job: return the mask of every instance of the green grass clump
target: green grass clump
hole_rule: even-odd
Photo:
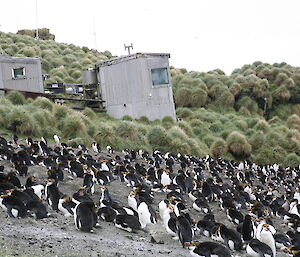
[[[10,91],[6,96],[6,98],[10,101],[15,105],[24,105],[26,103],[26,99],[25,99],[24,95],[19,92],[15,91]]]
[[[116,124],[115,129],[117,135],[122,138],[132,140],[132,141],[137,140],[138,136],[138,133],[134,122],[129,121],[125,120],[126,121],[120,121],[120,122]]]
[[[101,122],[96,124],[96,128],[95,137],[94,137],[97,143],[98,143],[102,146],[105,147],[108,145],[114,146],[116,135],[116,134],[112,126],[108,123],[105,123]]]
[[[251,145],[248,142],[245,136],[244,136],[240,133],[236,131],[233,131],[228,137],[226,141],[226,142],[228,146],[228,150],[233,156],[238,157],[244,158],[250,156],[252,149]]]
[[[124,115],[122,118],[122,120],[129,121],[133,121],[134,120],[132,116],[128,115]]]
[[[66,118],[69,114],[70,113],[70,109],[67,106],[63,105],[55,105],[53,112],[54,112],[54,116],[57,120],[61,120]]]
[[[153,148],[154,149],[158,149],[165,146],[167,143],[167,133],[165,129],[163,127],[159,126],[153,126],[155,127],[151,127],[148,132],[147,137],[149,143]]]
[[[267,121],[263,120],[261,120],[257,122],[254,128],[255,130],[264,131],[262,132],[267,132],[269,130],[270,126]]]
[[[8,129],[15,133],[18,133],[30,136],[40,136],[41,134],[41,129],[39,124],[34,120],[32,116],[21,107],[17,106],[12,109],[8,115],[8,122],[6,126],[7,128]]]
[[[63,125],[61,126],[62,136],[65,138],[74,138],[79,137],[81,138],[87,136],[87,130],[85,125],[80,116],[75,113],[65,118],[62,123]]]
[[[289,154],[285,157],[283,162],[285,166],[296,167],[298,167],[300,164],[300,156],[294,153],[291,153]]]
[[[44,97],[38,97],[33,101],[33,105],[41,107],[43,109],[49,110],[51,113],[53,109],[53,105],[54,105],[52,101]]]
[[[86,106],[82,113],[87,117],[92,120],[96,118],[96,114],[91,108],[87,107]]]
[[[211,144],[210,151],[211,153],[214,158],[218,158],[224,156],[226,154],[227,150],[227,146],[226,141],[220,138],[218,138]]]

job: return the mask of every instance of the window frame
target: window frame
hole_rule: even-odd
[[[26,77],[26,72],[25,67],[21,66],[22,67],[16,67],[12,68],[12,79],[16,80],[21,79],[25,79]],[[17,69],[22,69],[22,72],[24,74],[18,77],[15,76],[15,70],[19,70]]]
[[[170,85],[170,82],[169,71],[168,67],[160,67],[156,68],[150,68],[150,75],[151,81],[151,85],[153,88],[160,87],[165,87]],[[166,71],[167,79],[167,83],[155,84],[153,82],[153,75],[152,71],[155,70],[164,70]]]

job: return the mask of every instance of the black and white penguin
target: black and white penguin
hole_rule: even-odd
[[[243,214],[237,210],[235,209],[230,208],[226,210],[226,213],[229,220],[234,223],[238,225],[239,224],[243,222],[244,218]]]
[[[80,187],[78,191],[74,193],[72,197],[72,201],[73,201],[77,204],[81,202],[87,202],[85,201],[92,202],[93,202],[92,198],[87,194],[86,189],[85,187]]]
[[[274,234],[274,236],[276,247],[279,250],[286,250],[286,249],[291,247],[291,241],[288,237],[288,236],[284,234],[283,234],[278,233]]]
[[[190,246],[189,247],[191,256],[201,257],[205,256],[206,257],[232,257],[232,256],[229,250],[225,246],[215,242],[200,242],[192,241]]]
[[[266,244],[262,242],[257,239],[252,239],[249,243],[246,248],[246,252],[248,256],[255,257],[275,257],[273,254],[273,252],[269,245]]]
[[[93,227],[97,226],[97,215],[95,211],[95,206],[93,202],[82,202],[77,205],[76,206],[74,210],[74,220],[76,228],[84,232],[93,232]]]
[[[50,215],[47,210],[47,208],[40,199],[34,199],[30,201],[26,204],[26,206],[29,212],[33,217],[37,219],[41,219],[49,217]]]
[[[59,210],[63,213],[65,217],[69,217],[74,215],[74,210],[76,206],[76,203],[72,201],[71,197],[68,195],[62,195],[64,196],[60,198],[58,204],[58,210]]]
[[[23,218],[27,216],[27,209],[23,202],[21,200],[14,196],[5,195],[1,195],[0,198],[0,206],[8,213],[9,217],[15,218],[19,217]]]
[[[210,220],[203,219],[198,221],[194,221],[192,222],[196,223],[196,228],[200,233],[201,234],[207,237],[211,237],[214,232],[215,232],[216,224],[215,222]]]
[[[256,238],[260,241],[266,244],[272,249],[273,255],[274,256],[276,256],[276,245],[275,240],[273,235],[277,232],[276,231],[272,225],[260,223],[257,227]]]
[[[86,189],[86,192],[91,195],[93,195],[95,191],[95,183],[97,182],[93,171],[91,170],[86,170],[85,173],[83,180],[83,187],[87,188]]]
[[[243,241],[247,242],[254,238],[256,234],[256,226],[250,215],[246,214],[244,219],[242,223],[239,224],[237,231],[241,233]]]
[[[45,189],[45,197],[48,203],[51,207],[53,210],[58,211],[58,207],[59,199],[61,198],[62,194],[59,190],[56,184],[56,180],[51,178],[52,179],[48,179],[47,182]]]
[[[211,211],[208,203],[205,199],[205,198],[201,197],[203,198],[198,198],[194,201],[193,205],[192,205],[195,210],[201,212],[201,211],[206,214],[210,212]]]
[[[117,214],[115,220],[115,226],[118,228],[125,230],[129,232],[134,232],[141,229],[141,223],[139,222],[139,218],[134,215],[122,214]]]
[[[179,215],[177,218],[177,224],[176,222],[178,237],[182,245],[182,247],[186,247],[189,246],[193,239],[194,235],[194,230],[193,230],[191,222],[187,218],[185,215]]]
[[[137,211],[138,207],[138,206],[140,203],[140,202],[137,195],[135,191],[131,191],[129,194],[127,200],[128,198],[128,206],[132,208],[136,211]]]
[[[242,250],[243,246],[241,235],[236,231],[232,229],[226,227],[225,225],[221,224],[217,227],[217,228],[213,235],[212,234],[212,239],[219,241],[223,243],[228,246],[229,249],[234,250]]]
[[[149,203],[144,199],[140,199],[140,203],[137,209],[139,220],[139,221],[141,224],[141,228],[143,229],[149,224],[156,224],[156,217],[155,212]]]
[[[93,142],[91,145],[92,148],[95,153],[100,153],[101,151],[101,147],[100,146],[97,142]]]
[[[114,222],[117,214],[117,211],[109,205],[107,206],[103,206],[98,209],[97,213],[98,217],[99,217],[105,221],[108,222]]]

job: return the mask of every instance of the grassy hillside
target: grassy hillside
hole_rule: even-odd
[[[86,70],[97,61],[111,58],[111,53],[108,51],[101,53],[93,49],[89,49],[86,47],[78,47],[72,44],[58,43],[52,40],[42,40],[36,41],[32,36],[0,32],[0,53],[6,54],[12,56],[40,57],[42,59],[43,73],[51,76],[47,83],[55,82],[76,83],[82,83],[81,75],[82,71]]]
[[[263,164],[275,162],[290,166],[300,165],[300,68],[283,63],[273,65],[257,62],[251,65],[245,65],[240,69],[234,70],[230,76],[225,75],[220,69],[209,72],[188,72],[184,69],[171,69],[177,116],[181,121],[175,122],[169,117],[151,122],[145,116],[136,121],[127,115],[121,120],[114,119],[104,114],[97,114],[88,108],[81,113],[72,110],[65,106],[56,105],[43,98],[25,100],[20,95],[13,93],[7,98],[0,98],[0,127],[8,133],[17,133],[21,135],[38,137],[42,135],[52,138],[53,134],[61,135],[64,141],[71,143],[84,143],[89,144],[94,140],[100,143],[103,147],[109,144],[120,150],[124,148],[144,149],[149,151],[158,148],[164,151],[179,152],[201,156],[207,154],[236,160],[247,159]],[[51,75],[51,81],[76,82],[81,82],[81,71],[87,68],[95,61],[111,57],[109,52],[102,53],[72,45],[57,43],[53,41],[40,41],[38,45],[31,37],[21,35],[0,33],[0,48],[7,54],[17,56],[42,56],[44,72]]]

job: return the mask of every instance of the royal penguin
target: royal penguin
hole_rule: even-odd
[[[216,226],[217,226],[215,222],[211,220],[201,219],[203,220],[195,221],[197,220],[192,221],[196,224],[196,228],[200,233],[201,234],[207,237],[211,237],[212,235],[215,231]]]
[[[131,191],[128,196],[128,206],[132,208],[136,211],[137,211],[138,207],[138,206],[140,203],[140,202],[137,195],[135,191]]]
[[[242,250],[243,246],[241,235],[236,231],[232,229],[226,227],[225,225],[221,224],[220,225],[216,227],[216,230],[212,236],[212,239],[219,241],[223,243],[228,246],[229,249],[234,250]]]
[[[109,205],[107,206],[103,206],[98,209],[97,213],[98,217],[99,217],[103,220],[107,222],[114,222],[116,218],[117,214],[117,211],[113,208],[111,208],[113,207]]]
[[[53,210],[58,211],[58,206],[59,200],[62,195],[62,194],[59,190],[56,184],[56,183],[55,179],[48,179],[47,182],[45,189],[45,197],[48,203],[51,207]]]
[[[100,146],[97,142],[93,142],[91,145],[92,148],[95,153],[100,153],[101,151],[101,147]]]
[[[226,212],[228,219],[232,222],[237,225],[243,222],[244,218],[243,214],[237,210],[232,208],[230,208],[226,210]]]
[[[243,241],[246,242],[247,242],[254,238],[256,234],[256,226],[250,215],[246,214],[244,219],[242,223],[240,223],[237,229],[238,232],[241,233]]]
[[[274,236],[276,247],[279,250],[285,250],[291,247],[291,241],[288,236],[284,234],[283,234],[278,233],[274,234]]]
[[[141,230],[141,224],[138,217],[134,216],[135,215],[121,214],[117,214],[115,220],[115,225],[116,227],[124,230],[130,232],[136,232],[137,230]]]
[[[202,242],[192,241],[189,247],[191,256],[202,257],[232,257],[232,256],[228,248],[227,249],[224,245],[214,242]]]
[[[205,199],[205,198],[201,197],[203,198],[197,198],[194,202],[192,206],[193,206],[193,210],[194,209],[197,211],[202,212],[206,214],[210,212],[211,211],[208,203]]]
[[[139,221],[141,224],[141,228],[143,229],[149,224],[156,224],[156,216],[155,212],[149,203],[144,199],[140,199],[140,203],[137,209],[138,217],[139,217]]]
[[[47,208],[40,199],[34,199],[30,201],[26,204],[26,206],[28,210],[31,215],[32,216],[37,219],[41,219],[49,217],[50,215],[47,210]]]
[[[76,228],[84,232],[93,232],[93,227],[95,227],[98,225],[97,222],[97,215],[95,211],[95,206],[93,202],[82,202],[77,205],[76,206],[74,210],[74,220]]]
[[[275,240],[273,235],[277,232],[276,231],[273,226],[265,223],[260,223],[257,227],[256,238],[260,241],[266,244],[272,249],[273,255],[275,257],[276,255],[276,245]]]
[[[58,204],[58,210],[59,210],[63,213],[65,217],[69,217],[74,215],[74,210],[76,206],[76,204],[71,198],[69,195],[62,195],[64,196],[60,198]]]
[[[174,208],[170,205],[167,206],[167,207],[160,210],[160,216],[163,222],[165,228],[168,234],[170,234],[173,238],[174,239],[178,239],[177,226],[177,218],[173,211],[174,211]]]
[[[169,207],[168,209],[169,204],[169,200],[165,199],[161,201],[160,201],[158,206],[159,210],[159,215],[162,220],[164,215],[165,212],[169,212]]]
[[[180,241],[183,248],[189,246],[193,239],[194,235],[194,231],[192,227],[192,225],[190,221],[185,215],[182,214],[177,217],[177,220],[176,225],[177,229],[178,237]]]
[[[0,198],[0,206],[6,211],[9,216],[10,217],[15,218],[19,217],[23,218],[27,216],[27,209],[23,202],[21,200],[14,196],[5,195],[1,195]]]
[[[60,146],[60,137],[59,136],[55,134],[53,137],[56,144],[56,146]]]
[[[96,179],[93,171],[91,170],[87,170],[85,173],[83,180],[83,187],[86,187],[86,192],[91,195],[93,195],[95,191],[95,187]]]
[[[266,244],[262,242],[257,239],[252,239],[249,243],[246,248],[246,252],[248,256],[255,257],[275,257],[272,250],[269,245]]]
[[[78,203],[83,202],[93,202],[92,198],[87,194],[86,189],[85,187],[80,187],[78,191],[74,193],[72,197],[72,201],[73,201],[78,204]]]

